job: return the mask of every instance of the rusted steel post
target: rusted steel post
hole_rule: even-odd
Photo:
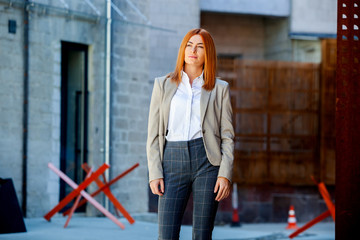
[[[360,38],[360,17],[360,0],[338,0],[337,52],[337,78],[336,89],[337,93],[336,104],[336,203],[336,239],[351,239],[360,221],[360,210],[359,206],[360,200],[360,105]]]

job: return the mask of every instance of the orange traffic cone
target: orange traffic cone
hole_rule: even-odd
[[[298,229],[297,225],[296,224],[296,220],[294,207],[295,206],[291,205],[289,210],[288,225],[286,228],[287,229]]]
[[[234,227],[236,226],[237,227],[241,226],[239,219],[238,208],[238,201],[237,184],[235,183],[233,184],[232,201],[232,205],[233,209],[232,220],[231,226]]]

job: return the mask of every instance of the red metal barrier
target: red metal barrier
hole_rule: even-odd
[[[326,188],[325,184],[323,182],[317,183],[312,175],[312,179],[318,186],[319,191],[323,198],[328,208],[329,209],[314,219],[310,221],[290,235],[289,234],[289,238],[293,238],[300,234],[302,232],[308,229],[317,223],[330,216],[332,216],[335,223],[335,206],[332,201],[329,193]]]

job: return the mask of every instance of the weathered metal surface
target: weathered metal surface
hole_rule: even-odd
[[[232,103],[234,113],[235,141],[234,181],[242,183],[255,184],[262,184],[266,183],[292,185],[312,185],[310,175],[320,178],[321,167],[319,155],[320,78],[320,65],[309,63],[277,62],[267,61],[236,60],[232,61],[227,59],[219,60],[219,75],[230,83]]]
[[[336,89],[337,93],[336,104],[336,209],[336,239],[352,239],[352,236],[360,220],[360,210],[358,205],[360,201],[360,193],[359,189],[360,183],[360,104],[360,43],[359,39],[360,35],[359,29],[360,25],[360,0],[338,0],[338,23],[337,46],[337,74]]]
[[[335,185],[335,141],[335,115],[336,93],[336,49],[337,43],[336,39],[324,39],[322,42],[322,61],[321,65],[320,102],[320,122],[319,126],[320,156],[320,167],[321,171],[319,180],[323,181],[326,184]]]

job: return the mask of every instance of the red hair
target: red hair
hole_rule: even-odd
[[[191,37],[195,35],[200,35],[204,43],[205,55],[205,59],[203,68],[204,72],[203,79],[204,77],[204,83],[203,88],[208,91],[212,90],[215,86],[215,78],[217,58],[216,53],[215,45],[213,39],[208,31],[200,28],[196,28],[191,30],[186,34],[181,43],[178,53],[177,61],[174,72],[170,73],[171,80],[179,84],[181,81],[181,72],[184,66],[185,53],[185,49],[188,42]]]

